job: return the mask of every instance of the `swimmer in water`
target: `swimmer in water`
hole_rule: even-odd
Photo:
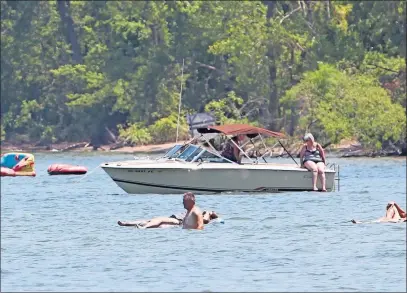
[[[153,218],[149,220],[124,221],[118,221],[118,225],[123,226],[131,226],[142,229],[153,228],[161,228],[177,226],[181,226],[185,217],[186,213],[176,215],[175,214],[168,217],[159,217]],[[212,211],[203,211],[202,215],[204,224],[209,224],[213,220],[218,219],[219,217],[216,212]]]
[[[386,208],[386,212],[385,216],[378,219],[374,221],[365,222],[357,221],[353,219],[350,221],[355,224],[366,223],[395,223],[406,222],[407,220],[406,216],[406,212],[396,203],[392,201],[387,204]]]
[[[187,213],[184,218],[183,223],[183,229],[196,229],[200,230],[204,228],[204,224],[203,217],[202,213],[197,205],[196,206],[195,196],[192,192],[188,192],[184,194],[183,199],[183,203],[184,207],[187,211]]]

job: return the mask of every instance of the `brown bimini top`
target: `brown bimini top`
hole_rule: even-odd
[[[226,135],[230,135],[234,136],[241,135],[247,135],[253,137],[259,134],[275,137],[282,138],[284,137],[284,134],[277,132],[258,127],[253,126],[246,124],[230,124],[228,125],[218,125],[210,126],[202,128],[199,128],[196,130],[200,133],[222,133]]]

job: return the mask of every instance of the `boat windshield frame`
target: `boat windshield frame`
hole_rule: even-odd
[[[177,157],[178,156],[173,156],[184,146],[181,144],[177,144],[175,145],[162,156],[162,158],[169,158],[169,159]]]
[[[193,144],[189,144],[176,158],[177,159],[185,161],[192,161],[188,159],[192,156],[194,156],[195,157],[197,153],[199,153],[202,151],[197,152],[197,151],[202,148],[198,145]]]

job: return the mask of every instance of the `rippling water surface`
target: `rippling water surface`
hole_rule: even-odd
[[[295,193],[198,195],[197,202],[202,209],[212,209],[220,213],[225,223],[208,224],[203,231],[188,231],[177,228],[143,230],[117,226],[117,221],[168,215],[183,211],[182,195],[127,195],[97,166],[104,161],[131,159],[133,155],[121,154],[108,155],[100,154],[57,153],[53,154],[35,154],[37,178],[9,177],[1,179],[1,291],[227,291],[406,291],[406,224],[351,224],[350,219],[371,220],[384,216],[386,203],[393,200],[406,207],[406,159],[381,158],[373,159],[332,159],[328,161],[340,163],[340,190],[330,193],[299,192]],[[85,165],[91,171],[85,176],[49,176],[46,171],[48,165],[59,162]],[[286,159],[274,159],[279,162],[291,162]]]

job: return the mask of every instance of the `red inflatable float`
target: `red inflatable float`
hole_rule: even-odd
[[[76,166],[65,164],[53,164],[49,166],[47,171],[49,175],[82,175],[87,173],[87,169],[85,167],[81,166]]]
[[[4,167],[1,167],[1,171],[0,172],[1,176],[10,176],[15,177],[16,175],[15,171],[12,169]]]
[[[1,167],[0,175],[1,177],[6,176],[10,177],[23,176],[30,176],[34,177],[36,176],[36,172],[34,170],[30,171],[16,171],[12,169],[5,167]]]

